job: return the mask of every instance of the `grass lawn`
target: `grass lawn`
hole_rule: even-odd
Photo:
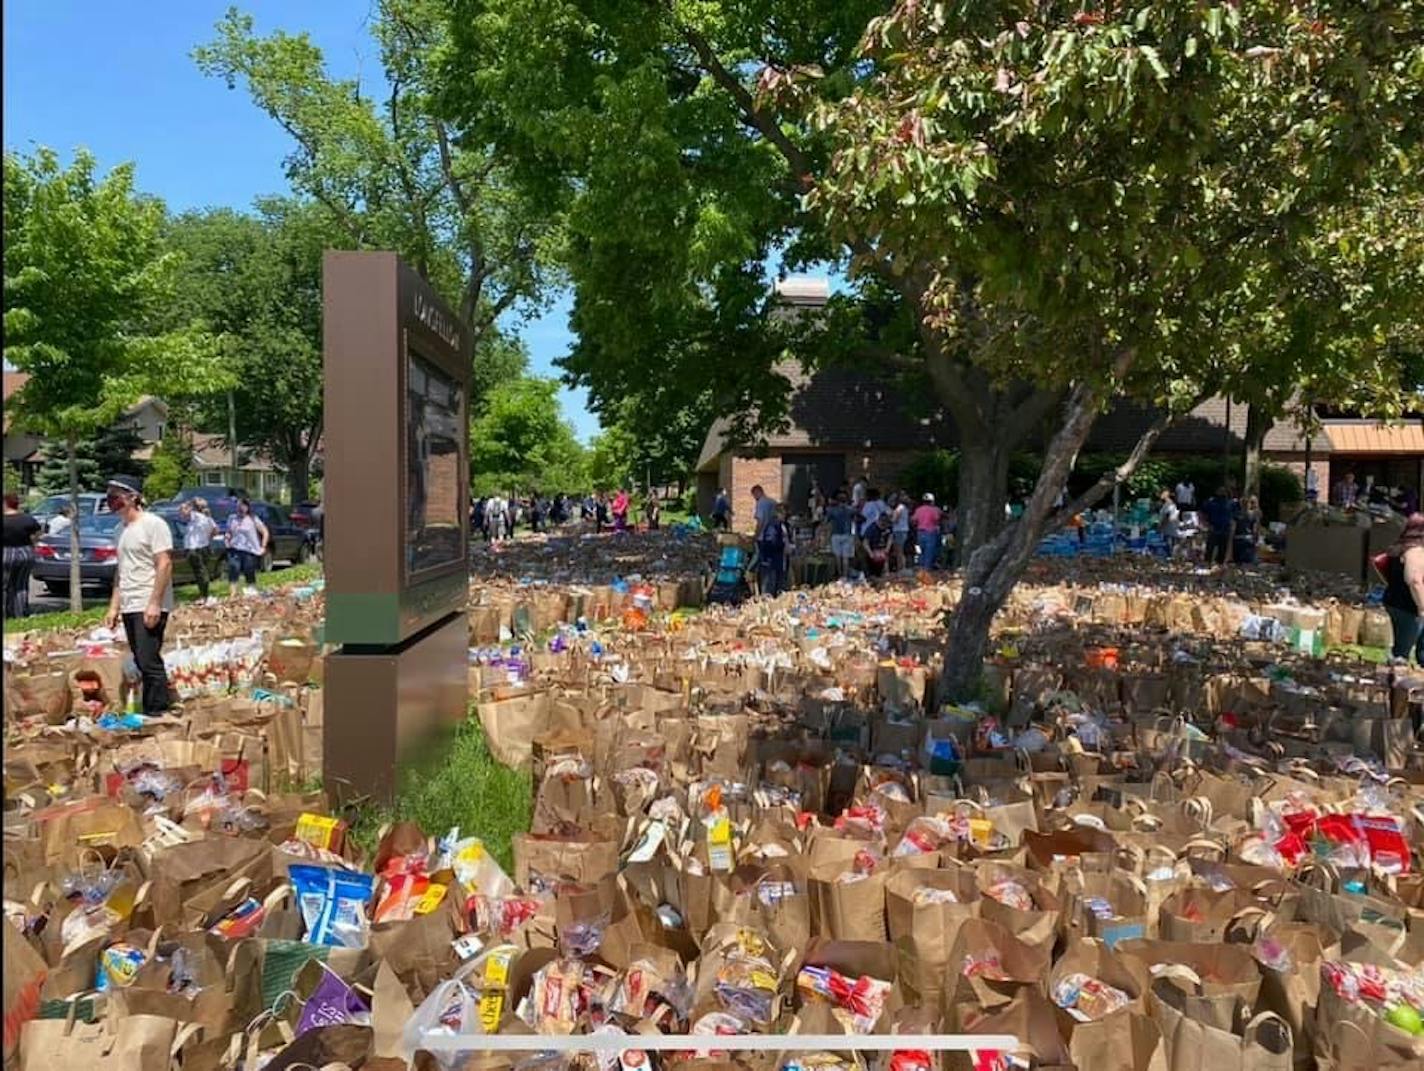
[[[81,628],[100,624],[107,613],[107,603],[76,612],[62,611],[32,615],[22,620],[7,623],[7,631],[38,632]],[[319,563],[309,563],[257,574],[257,587],[262,590],[309,582],[321,577],[322,569]],[[179,581],[175,586],[175,598],[178,603],[195,602],[199,596],[191,581],[184,583],[181,578],[186,567],[180,565]],[[227,596],[229,589],[227,580],[212,582],[210,589],[211,594],[221,599]]]
[[[1338,652],[1368,662],[1376,664],[1383,664],[1388,661],[1389,649],[1385,648],[1368,647],[1357,645],[1337,645],[1329,648],[1330,652]]]
[[[512,873],[512,837],[529,829],[532,809],[531,775],[512,770],[497,762],[489,752],[479,719],[472,714],[450,741],[447,754],[427,768],[422,768],[407,778],[392,807],[368,807],[361,810],[353,823],[353,836],[368,853],[374,852],[380,827],[395,820],[416,822],[426,834],[440,837],[457,825],[463,836],[478,836],[505,870]]]

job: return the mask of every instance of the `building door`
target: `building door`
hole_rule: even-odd
[[[822,492],[829,497],[833,495],[845,480],[845,458],[843,454],[805,453],[783,453],[781,466],[782,484],[781,488],[782,502],[789,516],[807,514],[810,491],[813,478],[818,482]]]

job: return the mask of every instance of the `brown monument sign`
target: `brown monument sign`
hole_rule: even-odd
[[[468,401],[472,335],[426,283],[393,253],[328,251],[324,261],[325,478],[326,641],[343,645],[328,659],[324,777],[335,793],[389,797],[395,788],[396,766],[443,727],[459,723],[467,714],[467,626],[469,511]]]

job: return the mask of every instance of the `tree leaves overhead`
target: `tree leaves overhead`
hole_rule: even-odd
[[[84,437],[109,425],[142,395],[173,389],[193,394],[220,388],[227,382],[212,337],[194,320],[170,316],[181,262],[162,243],[163,204],[135,193],[133,166],[122,165],[100,178],[90,153],[79,151],[66,169],[52,150],[42,148],[30,157],[6,152],[4,164],[4,247],[5,359],[31,377],[9,403],[20,426],[51,437]]]
[[[544,493],[580,490],[586,482],[584,453],[570,426],[561,418],[557,380],[526,377],[498,384],[489,396],[484,413],[472,422],[470,441],[472,486],[476,494],[528,494],[532,489]]]
[[[448,5],[444,0],[380,0],[373,26],[385,78],[369,84],[330,77],[322,54],[306,34],[257,35],[253,18],[230,8],[211,43],[194,50],[199,68],[234,87],[245,84],[255,103],[291,135],[296,144],[285,165],[294,191],[313,198],[327,209],[340,228],[343,247],[396,249],[443,293],[476,332],[476,345],[497,331],[498,316],[519,303],[535,299],[550,278],[550,249],[559,241],[553,219],[512,185],[491,146],[467,137],[457,144],[436,109],[433,76],[445,54]]]
[[[220,334],[225,359],[236,375],[233,392],[239,444],[263,451],[289,474],[294,502],[306,497],[311,460],[323,429],[322,251],[337,240],[338,231],[328,211],[317,203],[271,197],[258,202],[256,214],[247,215],[224,209],[185,214],[172,221],[167,240],[185,258],[185,281],[177,314],[202,319]],[[215,399],[205,407],[203,426],[226,431],[228,424],[225,400]]]

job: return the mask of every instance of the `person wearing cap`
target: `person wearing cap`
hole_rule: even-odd
[[[932,493],[925,493],[922,497],[922,502],[915,510],[911,519],[915,529],[919,554],[918,563],[921,569],[932,570],[937,569],[941,543],[941,528],[943,513],[936,504],[935,497]]]
[[[116,476],[107,481],[107,507],[125,524],[118,540],[116,570],[106,625],[113,629],[121,622],[142,683],[142,708],[144,715],[159,715],[171,707],[169,683],[161,653],[167,621],[173,606],[172,570],[173,542],[168,521],[144,509],[140,484],[132,477]]]

